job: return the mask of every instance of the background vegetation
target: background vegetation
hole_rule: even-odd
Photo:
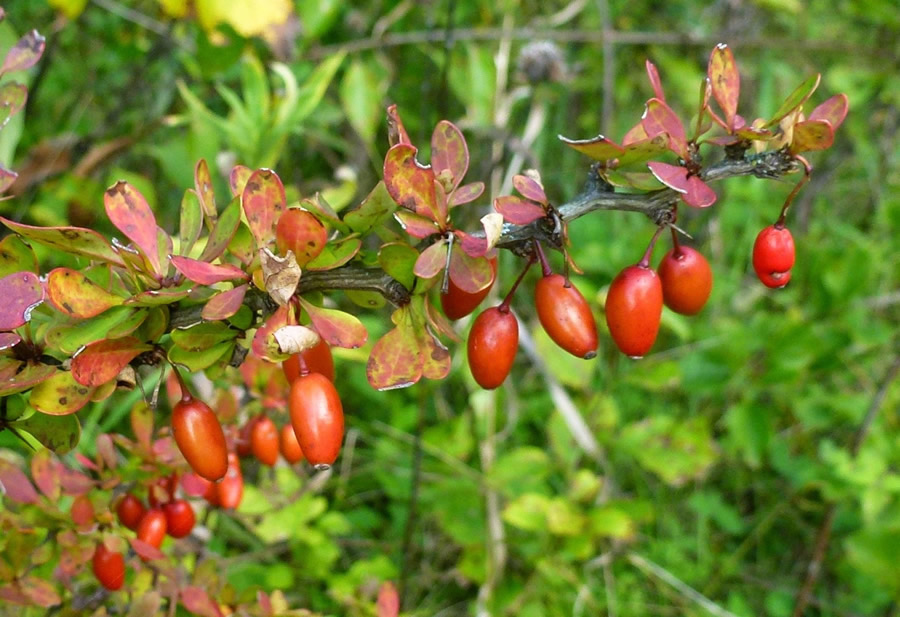
[[[801,79],[819,70],[824,93],[847,92],[852,109],[832,149],[809,157],[817,170],[790,213],[799,258],[789,287],[774,293],[757,283],[748,260],[754,236],[775,218],[792,185],[744,178],[715,186],[720,198],[711,211],[684,212],[680,222],[711,261],[715,275],[713,295],[703,314],[691,320],[666,311],[655,351],[639,363],[623,358],[604,334],[598,361],[575,361],[551,344],[538,325],[526,292],[513,305],[531,327],[508,385],[496,392],[480,391],[456,348],[450,379],[385,393],[372,391],[365,379],[366,350],[338,353],[338,381],[350,428],[340,465],[326,482],[281,466],[272,473],[245,462],[245,502],[234,516],[217,513],[207,519],[219,574],[239,595],[281,588],[292,606],[332,615],[373,615],[375,592],[383,579],[398,583],[404,612],[413,615],[722,615],[788,617],[806,580],[814,583],[804,615],[895,616],[900,595],[900,389],[896,385],[900,314],[900,112],[900,17],[890,3],[875,1],[736,0],[710,3],[630,1],[514,2],[267,2],[200,0],[21,0],[7,3],[0,41],[4,50],[32,26],[48,36],[48,51],[32,75],[27,110],[0,134],[0,160],[20,173],[15,200],[0,202],[0,215],[33,224],[75,224],[114,234],[101,209],[102,189],[123,177],[148,197],[163,227],[175,229],[181,197],[201,156],[225,171],[234,163],[276,168],[293,199],[324,190],[335,207],[355,205],[378,180],[387,143],[384,107],[396,102],[415,143],[424,143],[437,120],[447,117],[464,129],[473,159],[468,178],[489,180],[489,195],[497,195],[511,163],[540,169],[550,199],[560,203],[579,193],[589,161],[561,145],[556,137],[621,136],[636,120],[651,92],[642,67],[646,57],[657,63],[673,108],[690,110],[711,46],[724,40],[733,48],[742,73],[742,108],[766,118]],[[586,273],[577,280],[601,319],[604,291],[619,269],[638,260],[654,225],[635,214],[598,212],[571,224],[572,256]],[[99,432],[130,432],[127,414],[139,394],[120,393],[79,413],[85,432],[78,450],[91,456]],[[541,75],[521,52],[538,40],[554,42],[560,57],[553,71]],[[560,412],[574,409],[586,420],[597,447],[574,442]],[[388,324],[387,309],[362,315],[373,342]],[[506,290],[521,262],[504,253],[497,290]],[[292,106],[282,105],[286,73],[298,80],[301,95]],[[25,454],[20,444],[2,431],[3,457]],[[60,265],[58,256],[45,252],[41,264]],[[0,607],[0,614],[22,614],[19,607]]]

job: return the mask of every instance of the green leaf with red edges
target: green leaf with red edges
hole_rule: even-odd
[[[242,284],[230,290],[221,292],[212,297],[206,304],[201,311],[201,315],[204,319],[213,321],[218,320],[225,320],[235,315],[242,305],[246,293],[249,288],[249,284]]]
[[[345,215],[344,221],[353,232],[365,234],[376,227],[385,223],[397,209],[397,205],[388,192],[382,180],[369,193],[359,206]]]
[[[23,272],[25,271],[37,273],[39,272],[37,259],[32,248],[17,234],[9,234],[0,241],[0,278],[16,272]]]
[[[263,247],[269,244],[274,238],[276,221],[286,208],[286,199],[284,187],[278,175],[270,169],[260,169],[253,172],[247,181],[241,196],[241,203],[251,232],[256,240],[258,246]]]
[[[418,251],[407,243],[387,243],[380,248],[378,258],[379,264],[384,271],[403,285],[406,289],[411,290],[415,283],[414,267],[419,255]]]
[[[14,46],[8,51],[0,70],[0,74],[28,69],[38,62],[44,52],[45,46],[45,37],[39,34],[37,30],[32,30],[20,38]]]
[[[796,124],[793,128],[793,138],[790,147],[790,152],[795,153],[807,151],[823,150],[832,146],[834,139],[834,131],[830,123],[826,120],[815,120],[811,121],[807,120]]]
[[[366,372],[369,383],[374,388],[381,391],[408,387],[415,384],[421,379],[423,368],[423,353],[413,328],[406,326],[397,326],[389,331],[376,342],[368,358]]]
[[[445,347],[434,337],[430,333],[426,332],[422,343],[423,347],[422,355],[423,359],[422,374],[425,378],[435,380],[442,380],[448,375],[451,368],[451,356],[447,348]]]
[[[333,269],[344,265],[357,256],[362,246],[362,240],[358,237],[344,238],[336,242],[332,242],[324,246],[322,252],[313,260],[306,264],[305,269],[311,271],[320,271]]]
[[[202,261],[213,261],[223,254],[234,237],[241,222],[241,201],[235,198],[223,211],[217,220],[207,239],[207,243],[199,258]]]
[[[665,96],[658,71],[655,65],[648,59],[645,62],[645,66],[649,81],[650,81],[655,97],[662,101],[665,101]]]
[[[118,265],[125,266],[122,258],[104,237],[92,230],[78,227],[41,227],[26,225],[0,217],[0,222],[10,229],[26,238],[67,254],[81,256]]]
[[[392,147],[386,155],[383,168],[384,180],[388,192],[397,204],[424,217],[438,221],[435,191],[434,187],[435,175],[432,168],[423,166],[416,160],[417,149],[411,145],[399,144]]]
[[[25,85],[13,82],[8,82],[0,86],[0,112],[3,116],[0,116],[0,127],[6,124],[10,118],[16,114],[26,103],[28,90]]]
[[[77,382],[85,386],[96,387],[115,379],[121,370],[140,354],[151,349],[149,345],[145,344],[133,337],[125,337],[116,339],[98,341],[89,345],[80,353],[72,359],[71,368],[72,375]]]
[[[767,129],[750,126],[745,126],[745,127],[735,130],[735,136],[739,138],[754,141],[769,141],[775,138],[775,134],[771,131]]]
[[[662,134],[654,137],[630,143],[625,147],[625,151],[618,159],[618,166],[621,167],[645,162],[655,157],[669,148],[669,139],[668,135]]]
[[[712,51],[709,59],[707,72],[713,96],[724,113],[726,126],[729,132],[734,131],[740,88],[740,77],[734,56],[730,48],[724,44],[718,44]]]
[[[191,291],[190,289],[178,289],[174,290],[150,290],[139,293],[124,301],[124,305],[129,306],[145,306],[147,307],[173,304],[187,297]]]
[[[123,304],[125,298],[109,293],[80,272],[67,268],[56,268],[49,273],[46,284],[48,300],[57,310],[68,316],[80,319],[86,319],[99,315],[111,307]]]
[[[454,124],[446,120],[442,120],[438,123],[433,132],[431,140],[431,163],[435,177],[447,176],[450,180],[448,191],[457,188],[468,170],[469,162],[469,154],[466,142],[462,133]]]
[[[442,238],[422,251],[415,263],[414,270],[415,275],[423,279],[430,279],[439,274],[443,269],[446,264],[447,258],[447,240]]]
[[[246,184],[253,172],[250,168],[242,165],[236,165],[229,175],[229,186],[233,197],[239,198],[242,194]]]
[[[394,216],[406,233],[416,238],[425,238],[440,231],[438,225],[431,219],[407,210],[398,210],[394,212]]]
[[[541,184],[527,175],[518,174],[513,177],[513,185],[519,193],[529,200],[545,205],[549,203],[544,190]]]
[[[249,280],[249,276],[241,269],[231,264],[214,264],[185,257],[177,256],[172,256],[171,260],[176,269],[188,279],[202,285],[211,285],[221,282],[235,280]]]
[[[483,257],[472,257],[466,254],[459,245],[455,244],[451,252],[450,265],[450,278],[461,290],[471,294],[477,293],[490,285],[493,280],[493,272],[489,260]]]
[[[300,297],[301,305],[309,317],[315,329],[328,344],[344,348],[355,349],[364,345],[368,337],[368,333],[365,327],[357,317],[346,312],[316,306]]]
[[[195,191],[198,198],[204,215],[211,224],[215,222],[218,214],[214,193],[211,175],[206,160],[201,158],[196,164],[194,173]]]
[[[52,415],[68,415],[76,412],[89,402],[95,388],[79,384],[70,371],[57,371],[54,375],[35,386],[32,390],[29,401],[30,405],[41,412]]]
[[[112,223],[130,240],[140,249],[149,262],[153,272],[158,275],[162,274],[158,246],[158,233],[156,219],[145,198],[135,187],[124,181],[119,181],[104,192],[104,204],[107,215]]]
[[[286,325],[290,325],[288,308],[285,305],[275,310],[257,330],[254,336],[251,346],[251,350],[257,357],[276,362],[280,362],[287,358],[288,354],[282,354],[274,337],[274,332]]]
[[[199,238],[203,228],[203,215],[198,196],[194,190],[186,190],[182,199],[180,211],[179,242],[179,255],[186,255],[190,254],[191,250]]]
[[[642,119],[642,125],[648,136],[654,137],[662,133],[668,135],[670,149],[682,158],[687,159],[689,155],[687,149],[686,134],[681,121],[666,103],[653,97],[647,103]]]
[[[24,391],[29,389],[49,378],[57,371],[56,367],[43,364],[22,363],[16,360],[9,363],[4,363],[0,371],[0,397]]]
[[[598,161],[607,161],[616,158],[624,152],[624,148],[601,134],[591,139],[576,140],[568,138],[562,135],[558,135],[558,139],[568,146]]]
[[[796,109],[804,104],[809,97],[814,93],[820,83],[821,75],[817,73],[809,77],[802,83],[789,95],[766,125],[766,127],[771,127],[776,125],[784,118]]]
[[[18,430],[27,432],[45,447],[61,455],[69,452],[75,448],[80,440],[81,432],[80,424],[76,415],[54,416],[41,413],[35,413],[25,420],[17,421],[11,424]],[[83,486],[90,487],[91,483],[89,479],[68,469],[63,478],[63,490],[67,488],[67,475],[70,476],[69,485],[74,488],[76,482]],[[73,494],[73,491],[65,491],[69,494]]]
[[[534,221],[544,217],[547,213],[545,209],[538,204],[514,195],[508,195],[495,198],[494,203],[494,209],[501,214],[506,222],[517,225],[526,225]]]
[[[611,184],[615,186],[628,187],[634,188],[643,191],[648,191],[657,190],[661,188],[659,181],[649,172],[621,172],[613,170],[607,170],[603,173],[603,177]]]
[[[11,463],[4,459],[0,458],[0,484],[6,497],[18,503],[32,504],[37,502],[40,497],[31,482],[23,471]]]
[[[392,104],[387,109],[387,118],[389,142],[392,146],[398,144],[411,144],[411,141],[399,115],[396,104]]]
[[[0,165],[0,194],[4,193],[5,191],[9,189],[18,177],[18,173],[7,169],[2,165]]]
[[[833,131],[837,130],[843,122],[848,112],[849,106],[847,94],[838,94],[831,97],[814,109],[810,114],[806,121],[814,121],[823,120],[827,121],[831,124]]]
[[[471,202],[477,199],[483,194],[485,187],[483,182],[478,181],[458,187],[451,195],[449,201],[449,207],[453,207]]]
[[[0,279],[0,296],[3,300],[0,304],[0,330],[9,331],[24,325],[30,318],[30,313],[43,299],[44,293],[40,280],[37,275],[32,272],[25,271],[12,273]]]

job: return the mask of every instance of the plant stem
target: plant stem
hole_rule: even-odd
[[[501,313],[508,313],[512,299],[517,288],[529,270],[531,266],[535,261],[535,255],[533,252],[525,266],[515,281],[513,285],[501,303],[498,308]]]
[[[638,262],[637,266],[643,268],[649,268],[653,250],[658,239],[665,227],[662,226],[658,227],[650,241],[641,260]]]

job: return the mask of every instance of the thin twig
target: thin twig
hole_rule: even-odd
[[[716,617],[737,617],[735,614],[720,606],[676,577],[672,573],[653,562],[635,553],[627,553],[627,558],[630,563],[644,572],[650,574],[671,587],[680,594]]]

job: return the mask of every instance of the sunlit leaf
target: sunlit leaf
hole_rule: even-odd
[[[399,144],[392,147],[386,155],[383,168],[384,180],[388,192],[398,205],[437,222],[441,222],[438,215],[434,183],[435,173],[431,167],[422,166],[416,159],[417,149],[411,145]]]
[[[211,224],[215,222],[218,214],[213,188],[211,175],[206,160],[201,158],[196,164],[194,173],[195,191],[200,203],[202,210],[204,216]]]
[[[98,315],[112,307],[123,304],[124,298],[108,292],[99,286],[79,271],[66,268],[56,268],[48,274],[46,285],[47,289],[47,299],[57,310],[68,316],[80,319],[87,319]]]
[[[217,283],[236,279],[249,280],[249,276],[241,269],[231,264],[214,264],[180,256],[172,256],[171,260],[176,269],[188,279],[202,285],[213,285]]]
[[[625,152],[618,159],[619,163],[619,167],[645,162],[653,158],[666,150],[669,146],[669,139],[668,135],[662,134],[654,137],[632,142],[625,146]]]
[[[76,227],[39,227],[26,225],[0,217],[0,221],[10,229],[29,239],[66,254],[78,255],[118,265],[125,266],[121,256],[116,252],[105,238],[93,230]]]
[[[821,120],[828,121],[835,132],[843,122],[848,112],[849,108],[848,98],[846,94],[838,94],[831,97],[821,104],[816,107],[810,114],[806,121],[817,121]]]
[[[616,158],[624,152],[624,148],[601,134],[591,139],[577,140],[570,139],[559,134],[557,138],[570,147],[598,161],[605,161]]]
[[[387,390],[408,387],[419,381],[422,375],[424,361],[421,348],[412,328],[404,326],[397,326],[388,332],[376,342],[370,354],[367,364],[366,373],[370,385],[377,390]]]
[[[200,315],[207,320],[223,320],[233,316],[240,309],[249,286],[248,284],[243,284],[232,289],[218,293],[209,300],[203,308]]]
[[[32,30],[20,38],[12,49],[9,50],[0,69],[0,74],[28,69],[38,62],[44,52],[45,46],[45,37],[41,35],[36,30]]]
[[[133,337],[124,337],[115,339],[98,341],[89,345],[80,353],[72,359],[71,370],[75,381],[86,386],[99,386],[116,378],[120,371],[132,361],[136,356],[152,348]]]
[[[469,153],[465,139],[461,131],[452,123],[446,120],[441,120],[434,129],[431,140],[431,161],[433,172],[436,177],[440,178],[445,175],[451,181],[446,185],[449,192],[459,186],[468,169],[469,163]]]
[[[29,401],[30,405],[41,412],[52,415],[68,415],[76,412],[89,402],[94,388],[78,383],[70,371],[58,371],[53,375],[35,386],[31,393]]]
[[[447,377],[451,368],[451,356],[447,348],[444,346],[434,337],[430,333],[426,332],[422,342],[424,348],[422,352],[423,365],[422,368],[422,374],[425,378],[435,380],[441,380]]]
[[[662,133],[668,134],[670,148],[683,159],[687,159],[689,155],[687,149],[686,134],[681,121],[668,105],[659,99],[653,98],[648,101],[642,119],[642,124],[649,137],[655,137]]]
[[[724,114],[727,127],[730,132],[735,128],[735,116],[737,109],[740,87],[740,78],[737,66],[731,49],[726,44],[718,44],[712,51],[709,59],[707,72],[712,93]]]
[[[41,283],[37,275],[32,272],[26,271],[12,273],[0,279],[0,298],[4,299],[0,305],[0,330],[10,331],[23,325],[30,319],[30,312],[42,301],[44,294]]]
[[[789,95],[766,125],[766,127],[771,127],[777,125],[784,118],[803,104],[813,93],[817,88],[821,79],[821,75],[817,73],[809,77],[802,83]]]
[[[405,243],[390,243],[382,246],[379,252],[379,264],[384,271],[408,289],[412,289],[415,281],[414,267],[419,255],[416,249]]]
[[[319,334],[329,345],[352,349],[360,347],[365,343],[368,337],[368,333],[365,327],[357,317],[348,313],[334,309],[329,309],[316,306],[300,297],[301,305]]]
[[[501,214],[506,222],[516,225],[526,225],[534,221],[544,217],[547,213],[543,207],[533,202],[514,195],[507,195],[495,198],[494,203],[494,209]]]
[[[286,198],[283,185],[277,174],[269,169],[260,169],[253,172],[247,181],[241,196],[241,203],[251,232],[256,240],[259,247],[265,246],[274,239],[275,223],[286,207]]]
[[[107,215],[112,223],[130,240],[140,249],[150,263],[154,273],[162,274],[158,248],[158,240],[156,219],[146,200],[142,194],[128,182],[119,181],[104,192],[104,204]]]
[[[823,150],[832,146],[834,139],[834,131],[829,121],[825,120],[808,120],[796,124],[793,128],[793,138],[789,149],[793,153],[808,151]]]

